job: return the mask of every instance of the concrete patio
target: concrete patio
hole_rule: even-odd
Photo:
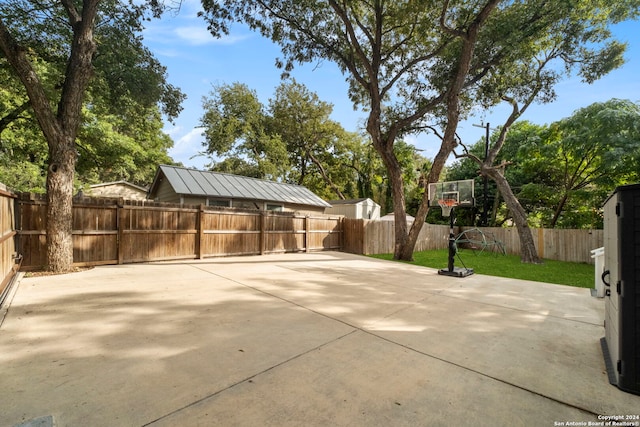
[[[605,421],[605,417],[640,414],[640,396],[625,393],[609,384],[599,341],[603,334],[604,303],[584,289],[476,275],[462,279],[439,276],[435,270],[337,252],[324,252],[105,266],[67,275],[22,278],[5,302],[0,338],[1,426],[13,426],[43,417],[57,426],[457,426],[553,426]]]

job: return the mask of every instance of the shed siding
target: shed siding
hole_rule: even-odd
[[[325,208],[325,214],[337,215],[341,215],[346,217],[356,219],[361,219],[361,217],[357,216],[358,212],[357,205],[337,205],[330,208]]]
[[[376,220],[380,218],[380,206],[372,200],[368,199],[363,202],[361,206],[362,212],[362,218],[367,219]]]
[[[380,219],[380,207],[377,203],[370,199],[365,199],[352,203],[336,202],[332,207],[324,209],[325,214],[338,215],[342,215],[348,218],[357,219]]]
[[[180,197],[174,190],[167,180],[163,179],[161,183],[160,181],[155,199],[157,201],[172,203],[180,203]]]

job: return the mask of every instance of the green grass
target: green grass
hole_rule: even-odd
[[[526,264],[521,262],[519,256],[511,255],[506,256],[489,253],[475,253],[470,250],[459,250],[460,259],[456,255],[455,262],[456,267],[463,267],[463,262],[466,267],[474,269],[475,273],[510,278],[551,283],[577,287],[590,288],[594,287],[594,266],[590,264],[545,260],[543,264]],[[411,264],[439,269],[447,268],[448,256],[448,250],[414,252],[414,260]],[[370,255],[380,259],[392,260],[392,254]]]

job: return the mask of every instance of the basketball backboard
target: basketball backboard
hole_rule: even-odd
[[[440,206],[438,202],[440,200],[454,200],[456,206],[463,207],[475,207],[474,188],[474,179],[469,179],[467,180],[463,180],[433,183],[429,184],[428,189],[430,206]]]

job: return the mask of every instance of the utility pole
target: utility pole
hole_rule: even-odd
[[[485,174],[483,177],[483,208],[480,219],[479,224],[481,226],[487,226],[488,224],[489,198],[488,200],[488,178]],[[485,125],[472,124],[476,127],[485,128],[486,132],[485,137],[485,146],[484,161],[485,163],[488,157],[489,148],[490,126],[489,122]]]

